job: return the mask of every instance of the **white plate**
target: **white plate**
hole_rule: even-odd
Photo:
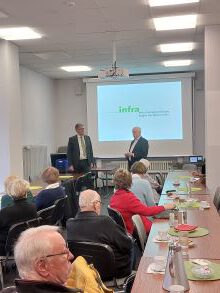
[[[163,268],[155,263],[151,263],[150,267],[152,271],[153,270],[155,272],[164,272],[165,270],[165,265],[164,267],[164,268]]]
[[[169,236],[166,237],[168,238],[164,240],[163,238],[163,240],[158,237],[158,234],[155,238],[155,240],[156,240],[160,242],[167,242],[171,239],[170,238]]]

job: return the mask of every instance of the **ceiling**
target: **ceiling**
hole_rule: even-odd
[[[19,26],[30,26],[43,35],[42,39],[19,41],[14,42],[19,48],[20,64],[35,71],[53,78],[70,78],[90,76],[96,76],[99,70],[105,68],[110,68],[112,63],[112,42],[115,41],[117,50],[117,62],[120,67],[128,68],[131,74],[202,70],[204,66],[204,26],[220,24],[220,0],[203,0],[199,3],[192,4],[150,8],[147,4],[147,0],[21,0],[0,0],[0,11],[8,16],[0,15],[0,27]],[[155,32],[152,20],[153,17],[177,15],[199,13],[197,29]],[[184,42],[192,42],[196,42],[196,47],[191,53],[170,53],[162,54],[157,47],[159,43]],[[165,60],[180,59],[193,59],[193,64],[186,67],[175,67],[166,68],[160,63]],[[68,73],[63,71],[58,67],[66,65],[86,65],[92,67],[92,72]]]

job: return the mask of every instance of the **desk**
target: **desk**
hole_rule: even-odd
[[[204,200],[208,201],[210,205],[210,209],[201,210],[197,209],[187,209],[187,222],[190,224],[195,224],[202,227],[206,227],[210,232],[207,236],[192,239],[196,246],[189,248],[189,258],[201,258],[208,259],[214,262],[220,263],[220,247],[219,224],[220,218],[213,203],[213,196],[209,194],[207,188],[200,184],[201,190],[192,194],[192,197],[200,200]],[[158,230],[167,230],[169,227],[168,220],[162,219],[156,219],[153,223],[148,239],[142,259],[139,266],[132,290],[132,293],[168,292],[162,289],[163,275],[146,274],[146,271],[149,264],[153,262],[153,256],[160,255],[167,256],[168,252],[168,243],[157,243],[153,242],[153,238],[158,234]],[[190,281],[190,292],[195,293],[205,293],[210,292],[215,293],[220,292],[220,280],[216,281]],[[180,180],[182,184],[185,182],[186,178],[177,178],[180,176],[190,176],[190,173],[185,171],[184,172],[178,171],[169,173],[165,183],[165,189],[175,180]],[[159,204],[164,204],[171,201],[166,194],[162,194],[160,200]],[[187,197],[183,193],[181,197]],[[173,187],[169,189],[174,189]]]

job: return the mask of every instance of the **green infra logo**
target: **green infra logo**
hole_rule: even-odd
[[[130,106],[119,106],[118,110],[120,114],[121,113],[133,113],[138,112],[140,111],[138,106],[132,106],[128,105]]]

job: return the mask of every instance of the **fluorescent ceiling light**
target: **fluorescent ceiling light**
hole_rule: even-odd
[[[63,70],[69,72],[76,72],[91,71],[92,69],[92,68],[88,66],[64,66],[60,68]]]
[[[188,66],[192,64],[192,60],[171,60],[169,61],[165,61],[163,62],[164,66],[168,67],[179,66]]]
[[[159,45],[160,49],[161,52],[164,53],[175,52],[179,52],[192,51],[194,47],[194,43],[190,42],[185,42],[187,43],[177,43],[161,44]]]
[[[149,0],[149,6],[152,7],[160,6],[177,5],[193,3],[196,3],[201,1],[199,0]]]
[[[155,18],[153,19],[155,27],[155,28],[157,31],[166,30],[171,30],[184,29],[195,28],[196,26],[197,15],[183,15],[179,16],[175,16],[167,17]]]
[[[13,27],[9,28],[1,28],[0,31],[0,38],[7,40],[18,40],[33,39],[37,39],[42,37],[43,36],[39,34],[35,32],[35,31],[28,27]]]

